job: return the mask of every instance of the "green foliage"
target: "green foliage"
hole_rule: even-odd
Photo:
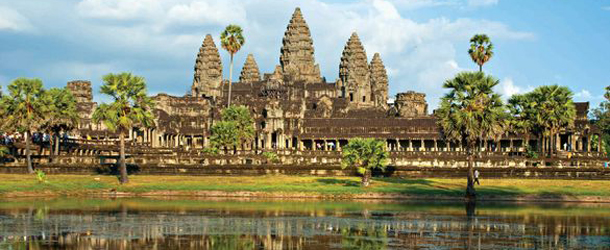
[[[268,162],[275,163],[279,163],[280,161],[280,160],[278,156],[275,152],[263,152],[262,155],[266,158]]]
[[[443,87],[451,90],[441,100],[440,106],[435,113],[437,117],[437,123],[442,129],[443,135],[447,140],[460,142],[464,140],[468,142],[470,149],[477,141],[489,139],[498,139],[504,132],[507,126],[507,114],[499,94],[495,93],[492,88],[500,83],[496,78],[486,75],[481,72],[463,72],[458,74],[455,78],[445,82]]]
[[[470,55],[472,60],[479,66],[479,70],[482,71],[482,67],[485,63],[489,61],[493,55],[493,45],[489,38],[486,34],[477,34],[472,37],[470,41],[471,45],[468,51]]]
[[[354,138],[349,141],[348,145],[343,148],[342,157],[342,168],[352,167],[356,168],[359,173],[364,174],[367,170],[371,170],[376,168],[384,170],[387,164],[387,160],[389,155],[385,147],[385,142],[381,140],[370,138],[363,139],[361,138]]]
[[[42,129],[48,132],[53,132],[58,133],[61,131],[68,131],[73,129],[77,124],[79,119],[76,107],[76,100],[70,91],[65,88],[52,88],[45,92],[42,101],[47,109],[47,113],[46,118],[42,125]]]
[[[7,147],[3,146],[0,146],[0,159],[2,159],[6,158],[6,156],[10,155],[10,151]]]
[[[45,173],[41,170],[37,169],[36,171],[35,169],[35,174],[37,179],[39,183],[46,183],[47,181],[47,177]]]
[[[204,148],[202,151],[203,153],[215,155],[219,153],[219,149],[216,147],[207,147],[209,148]]]
[[[347,249],[375,250],[382,249],[387,249],[388,243],[388,237],[387,232],[384,228],[380,227],[370,226],[365,227],[361,226],[356,228],[345,228],[341,229],[342,239],[342,248]]]
[[[532,146],[527,146],[526,151],[526,157],[530,159],[538,159],[539,157],[538,152],[531,147]]]
[[[592,121],[603,133],[602,138],[602,142],[605,146],[603,147],[610,158],[610,148],[606,148],[610,146],[610,86],[605,88],[606,91],[604,95],[605,100],[600,103],[599,107],[592,110]]]
[[[221,44],[222,48],[228,51],[232,55],[238,52],[244,44],[245,40],[243,36],[243,31],[241,27],[237,25],[228,25],[225,29],[221,34]]]
[[[147,94],[145,79],[139,76],[135,76],[130,73],[125,72],[117,74],[108,74],[103,77],[104,84],[101,88],[101,93],[110,96],[114,101],[111,103],[104,103],[98,106],[93,115],[94,122],[98,123],[102,122],[110,131],[127,131],[135,126],[150,127],[154,126],[154,121],[152,111],[154,107],[154,102]]]
[[[251,141],[254,137],[254,121],[248,108],[244,106],[230,106],[221,112],[221,121],[218,122],[211,127],[211,136],[210,140],[213,147],[221,149],[230,149]]]
[[[0,130],[10,132],[16,131],[19,132],[30,132],[39,128],[45,119],[48,109],[42,100],[45,92],[43,88],[43,84],[40,79],[16,78],[8,87],[9,95],[4,95],[0,101],[0,116],[2,119],[0,122]]]
[[[239,142],[238,134],[237,125],[235,121],[219,121],[211,127],[211,136],[210,138],[211,146],[215,148],[223,148],[226,150],[233,148],[237,146]]]

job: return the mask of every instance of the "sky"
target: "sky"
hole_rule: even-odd
[[[279,61],[281,43],[286,27],[295,7],[300,7],[312,33],[316,60],[329,83],[337,79],[341,53],[351,33],[357,32],[364,46],[370,62],[374,53],[379,52],[388,71],[390,96],[410,90],[425,93],[431,108],[435,108],[444,92],[442,83],[459,72],[478,70],[467,53],[470,37],[478,33],[488,34],[495,47],[495,55],[482,69],[500,80],[496,89],[505,99],[514,94],[527,92],[540,85],[556,84],[568,86],[575,94],[575,101],[589,101],[593,107],[603,100],[604,88],[610,84],[610,0],[370,0],[350,1],[328,0],[111,0],[0,0],[0,84],[4,87],[17,77],[34,77],[42,79],[47,88],[64,86],[71,80],[90,80],[93,84],[95,101],[105,101],[99,92],[102,76],[108,73],[129,72],[146,77],[150,94],[162,93],[183,96],[191,87],[196,56],[206,34],[212,34],[219,48],[219,34],[227,24],[238,24],[244,29],[245,45],[236,55],[233,79],[237,79],[247,54],[253,53],[262,73],[271,73]],[[229,59],[226,51],[221,51],[225,77],[228,78]]]

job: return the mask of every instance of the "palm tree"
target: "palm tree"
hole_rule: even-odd
[[[479,66],[479,71],[482,71],[482,67],[485,63],[489,61],[493,55],[493,45],[489,38],[486,34],[475,34],[470,40],[471,45],[468,51],[470,55],[472,60]]]
[[[542,131],[542,135],[546,141],[544,144],[546,149],[548,148],[548,153],[551,154],[556,150],[557,140],[556,136],[562,128],[569,128],[574,126],[574,121],[576,117],[576,110],[572,99],[573,93],[565,86],[552,85],[548,86],[541,86],[528,93],[537,105],[536,108],[536,122]]]
[[[231,106],[223,110],[221,116],[223,121],[233,121],[236,123],[237,135],[238,140],[242,147],[242,149],[245,149],[245,144],[251,141],[254,137],[255,131],[254,124],[254,120],[251,115],[249,109],[245,106],[241,105],[239,106]]]
[[[93,114],[93,118],[94,122],[98,123],[102,122],[111,132],[119,131],[120,147],[120,156],[119,160],[120,170],[120,184],[129,183],[125,159],[125,134],[135,126],[148,127],[152,127],[154,123],[153,115],[151,111],[154,107],[154,102],[147,94],[145,79],[139,76],[135,76],[130,73],[125,72],[117,74],[108,74],[103,77],[104,84],[101,88],[101,93],[108,95],[114,100],[111,104],[104,103],[97,107]]]
[[[369,186],[372,173],[372,170],[376,168],[384,170],[387,164],[388,153],[385,148],[385,141],[369,138],[365,139],[359,138],[354,139],[350,140],[347,146],[343,148],[342,157],[342,168],[350,167],[354,167],[357,169],[358,173],[362,175],[362,179],[361,183],[363,187]]]
[[[52,88],[47,91],[46,92],[44,100],[45,105],[48,109],[46,119],[43,125],[43,129],[53,134],[52,146],[54,143],[54,149],[51,150],[52,154],[58,155],[59,151],[60,137],[60,132],[67,132],[75,128],[78,122],[78,115],[76,107],[76,100],[70,91],[65,88]]]
[[[225,29],[221,34],[221,42],[222,48],[226,50],[230,55],[230,66],[229,75],[230,73],[229,83],[228,102],[227,107],[231,106],[231,93],[232,79],[233,59],[234,55],[239,51],[244,44],[245,40],[242,34],[242,29],[240,26],[231,24],[233,25],[228,25]]]
[[[525,147],[529,147],[529,143],[531,135],[537,132],[537,127],[538,128],[536,120],[537,108],[536,110],[537,103],[533,99],[531,95],[526,94],[520,95],[515,93],[508,101],[507,108],[510,113],[509,126],[509,130],[516,133],[520,133],[524,135],[525,139],[524,138]]]
[[[491,76],[487,76],[481,72],[461,72],[453,79],[447,80],[442,87],[449,89],[449,92],[441,100],[440,106],[435,113],[437,117],[437,123],[442,129],[443,135],[447,141],[454,141],[459,143],[466,142],[467,146],[468,160],[468,168],[466,197],[472,200],[476,199],[476,193],[473,180],[473,160],[474,150],[477,142],[491,139],[498,140],[506,128],[506,121],[507,115],[499,94],[493,92],[493,87],[499,84],[498,80]]]
[[[8,87],[9,91],[9,95],[3,96],[0,102],[0,117],[2,117],[2,129],[5,131],[16,131],[25,133],[26,150],[27,168],[29,173],[35,173],[32,166],[30,145],[32,132],[36,131],[40,126],[46,115],[47,108],[42,101],[44,93],[42,81],[40,79],[16,78]]]

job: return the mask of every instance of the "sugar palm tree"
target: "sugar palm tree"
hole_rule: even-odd
[[[576,115],[576,110],[572,99],[573,93],[565,86],[552,85],[548,86],[541,86],[535,89],[529,94],[537,104],[536,113],[537,111],[537,124],[542,130],[543,136],[547,137],[548,142],[544,145],[551,144],[548,148],[548,153],[552,154],[557,148],[556,136],[562,128],[569,128],[573,126]]]
[[[75,128],[78,122],[78,115],[76,107],[76,100],[70,91],[65,88],[51,88],[44,94],[44,103],[48,110],[47,115],[43,124],[42,128],[53,135],[52,145],[55,147],[51,150],[56,156],[59,152],[60,136],[59,137],[60,132],[67,132]]]
[[[0,104],[0,113],[2,130],[7,131],[15,131],[25,133],[26,150],[27,168],[29,173],[34,173],[31,158],[31,137],[32,133],[39,129],[46,115],[47,109],[42,100],[44,95],[43,82],[39,79],[17,78],[8,86],[9,94],[2,97]]]
[[[385,147],[385,143],[384,141],[371,138],[364,139],[360,138],[356,138],[350,140],[347,146],[343,148],[342,157],[342,168],[353,167],[362,175],[362,179],[361,183],[363,187],[369,186],[372,173],[372,170],[376,168],[384,170],[387,164],[388,153]]]
[[[94,122],[98,123],[102,122],[111,132],[119,131],[120,147],[120,156],[119,160],[120,170],[120,184],[129,183],[125,159],[125,134],[135,126],[146,127],[152,127],[154,122],[152,110],[154,107],[154,102],[147,94],[145,79],[139,76],[135,76],[130,73],[125,72],[117,74],[108,74],[103,77],[104,84],[101,88],[101,93],[108,95],[113,99],[112,103],[104,103],[97,107],[93,114],[93,118]]]
[[[229,87],[228,98],[228,102],[227,106],[231,106],[231,93],[232,79],[233,59],[234,55],[239,51],[244,44],[245,40],[242,34],[243,30],[240,26],[231,24],[233,25],[228,25],[225,29],[221,34],[221,42],[222,48],[226,50],[230,54]]]
[[[525,138],[524,142],[526,147],[529,147],[529,141],[532,134],[538,133],[537,118],[537,104],[534,99],[530,94],[514,94],[508,101],[507,107],[510,113],[509,126],[509,130],[514,132],[523,134]]]
[[[477,142],[491,139],[498,140],[501,135],[505,132],[507,114],[499,94],[493,92],[493,87],[499,84],[498,80],[492,76],[488,76],[481,72],[463,72],[458,74],[455,78],[448,80],[444,83],[443,87],[450,90],[441,100],[440,106],[435,113],[437,117],[437,123],[442,129],[443,135],[447,141],[454,141],[459,143],[466,142],[467,146],[468,160],[468,168],[466,197],[470,199],[476,199],[476,192],[474,187],[473,170],[473,160],[475,147]]]
[[[470,40],[471,45],[468,51],[470,55],[472,60],[479,66],[479,71],[482,71],[482,67],[485,63],[489,61],[493,55],[493,45],[489,38],[486,34],[475,34]]]

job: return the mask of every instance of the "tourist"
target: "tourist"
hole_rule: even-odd
[[[480,185],[479,178],[479,171],[477,170],[474,171],[474,175],[475,181],[473,182],[475,182],[479,185]]]

